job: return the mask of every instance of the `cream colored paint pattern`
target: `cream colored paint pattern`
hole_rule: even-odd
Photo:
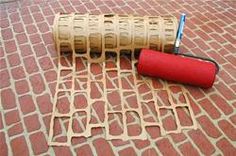
[[[72,137],[91,137],[91,128],[101,127],[105,128],[106,136],[106,140],[119,139],[125,140],[132,139],[147,139],[146,129],[149,127],[159,127],[162,135],[173,133],[178,133],[185,129],[196,129],[197,127],[193,112],[190,106],[186,90],[180,85],[151,78],[138,75],[136,70],[137,58],[137,53],[140,48],[148,48],[164,52],[170,52],[173,47],[177,26],[177,19],[174,17],[152,17],[146,16],[142,17],[129,15],[102,15],[74,14],[57,14],[54,21],[53,32],[55,42],[59,57],[58,60],[58,74],[56,90],[53,105],[53,110],[50,127],[48,144],[56,146],[70,146]],[[179,109],[183,110],[191,119],[191,124],[185,124],[182,120],[178,113]],[[170,117],[174,119],[176,127],[173,129],[168,129],[163,121]],[[65,126],[62,131],[64,134],[57,132],[56,122],[59,122]],[[166,99],[160,98],[160,94],[166,94]],[[161,85],[156,85],[159,80]],[[134,130],[138,133],[129,132]]]

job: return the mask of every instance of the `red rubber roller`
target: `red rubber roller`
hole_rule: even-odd
[[[142,49],[139,58],[137,69],[139,74],[156,77],[181,83],[193,85],[205,88],[209,88],[213,85],[217,71],[217,67],[213,62],[205,61],[198,59],[183,56],[164,53],[147,49]]]

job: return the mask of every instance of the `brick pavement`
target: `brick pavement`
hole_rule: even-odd
[[[47,1],[40,0],[30,1],[24,1],[6,3],[0,4],[0,25],[1,29],[0,60],[0,87],[1,91],[0,120],[0,155],[95,155],[212,155],[236,155],[236,55],[236,4],[233,0],[225,1],[217,0],[213,1],[201,0],[193,1],[171,0],[163,1],[143,0],[133,1],[129,0],[91,1]],[[197,55],[211,57],[220,63],[221,69],[212,88],[207,90],[200,89],[195,87],[185,86],[190,94],[189,96],[192,108],[196,117],[198,124],[198,130],[186,130],[179,134],[171,134],[164,137],[159,137],[158,128],[148,129],[148,140],[136,140],[122,141],[118,140],[110,141],[105,140],[103,129],[96,129],[92,131],[94,136],[88,139],[82,138],[73,139],[71,147],[48,147],[47,144],[49,125],[52,109],[52,100],[56,83],[57,56],[54,46],[51,30],[54,16],[57,12],[106,13],[149,15],[166,15],[170,14],[178,17],[181,12],[187,12],[187,20],[181,52],[186,52],[190,51]]]

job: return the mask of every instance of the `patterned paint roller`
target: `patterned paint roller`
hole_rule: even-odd
[[[174,51],[175,55],[166,54],[146,49],[142,49],[141,54],[139,58],[138,68],[138,72],[141,74],[152,76],[186,84],[198,86],[204,88],[209,88],[213,85],[216,75],[219,70],[218,64],[213,60],[208,58],[204,58],[187,54],[179,53],[179,47],[182,37],[185,20],[185,14],[182,14],[180,20],[178,29],[175,42],[175,46]]]
[[[147,48],[164,52],[173,52],[174,44],[178,23],[176,18],[171,16],[167,16],[163,17],[159,16],[147,16],[139,17],[141,16],[123,15],[99,15],[79,14],[73,13],[71,14],[57,14],[55,17],[53,29],[53,33],[58,52],[74,51],[76,56],[80,56],[86,58],[90,62],[101,62],[105,60],[105,52],[113,52],[119,54],[121,50],[131,51],[133,54],[136,49]],[[93,55],[95,53],[98,55]]]

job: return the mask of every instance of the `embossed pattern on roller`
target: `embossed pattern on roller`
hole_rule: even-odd
[[[136,49],[144,48],[148,48],[159,51],[166,52],[173,52],[173,45],[175,38],[177,26],[177,19],[171,16],[167,17],[149,16],[139,17],[141,16],[123,15],[100,15],[78,14],[57,14],[55,17],[53,29],[55,42],[60,46],[60,52],[71,51],[73,45],[76,55],[76,56],[85,57],[91,62],[100,62],[105,60],[105,52],[110,51],[118,53],[122,50],[129,50],[133,51]],[[94,52],[100,54],[92,57]],[[69,39],[73,37],[74,38],[72,42]],[[73,32],[70,36],[69,32]],[[71,24],[73,25],[71,28]]]
[[[92,128],[104,127],[106,139],[121,139],[125,140],[132,139],[146,139],[148,129],[160,130],[161,135],[165,135],[171,133],[178,133],[185,129],[196,129],[196,123],[185,89],[178,85],[138,75],[135,67],[137,62],[136,53],[139,48],[149,48],[161,51],[168,51],[173,47],[177,24],[175,17],[139,17],[122,15],[102,15],[58,14],[55,18],[53,31],[59,58],[58,69],[58,76],[49,133],[49,145],[62,146],[70,146],[73,138],[80,137],[88,137],[92,135]]]

